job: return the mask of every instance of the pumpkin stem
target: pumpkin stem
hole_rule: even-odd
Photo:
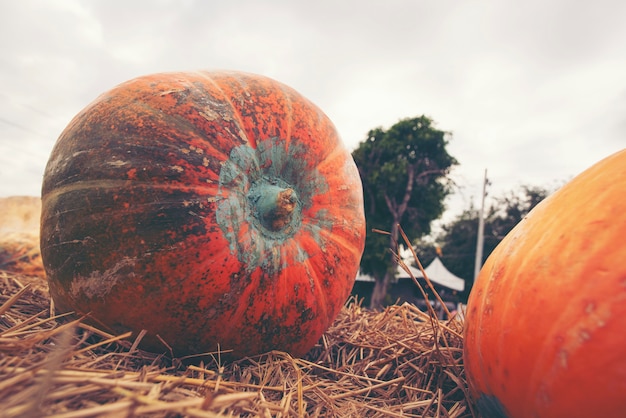
[[[273,231],[279,231],[291,222],[293,212],[296,207],[297,197],[294,190],[290,188],[284,188],[273,185],[266,185],[261,196],[258,196],[254,199],[257,213],[257,217],[263,224],[267,228]]]

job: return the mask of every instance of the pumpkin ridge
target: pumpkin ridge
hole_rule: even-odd
[[[497,289],[516,288],[521,279],[520,271],[529,271],[533,266],[527,266],[524,259],[515,272],[497,271],[498,267],[502,268],[507,258],[513,256],[519,246],[523,246],[526,238],[522,231],[528,221],[527,217],[521,221],[515,230],[511,231],[504,246],[502,251],[494,261],[491,275],[491,279],[485,288],[485,300],[493,300],[492,293],[496,292],[498,296],[497,306],[509,308],[503,310],[493,311],[489,323],[489,328],[500,330],[494,339],[499,348],[496,354],[497,363],[492,362],[492,374],[504,374],[501,363],[509,364],[508,359],[518,347],[507,344],[510,333],[506,332],[502,325],[520,320],[511,316],[515,311],[512,307],[511,298],[517,296],[514,292],[507,292],[497,291]],[[535,401],[529,397],[532,393],[527,387],[523,393],[517,392],[523,388],[516,387],[516,394],[523,409]],[[488,388],[490,393],[494,395],[496,400],[501,401],[506,394],[503,386],[494,386],[489,383]],[[534,373],[536,367],[528,372]],[[490,375],[485,370],[484,376]],[[536,241],[535,248],[540,244]],[[539,206],[536,211],[542,210]],[[489,365],[488,361],[482,364]],[[516,385],[515,380],[511,384]],[[508,387],[506,391],[512,391]]]
[[[502,370],[501,363],[508,364],[507,358],[513,355],[517,347],[509,342],[510,334],[504,325],[517,319],[512,317],[514,310],[512,307],[512,299],[516,296],[515,292],[498,292],[500,300],[498,306],[508,307],[509,309],[494,311],[491,315],[495,318],[490,321],[491,327],[496,327],[500,332],[496,333],[499,349],[494,355],[498,362],[492,365],[492,373],[502,375],[506,373]],[[517,283],[520,279],[518,272],[510,273],[505,277],[500,277],[500,280],[493,280],[489,285],[488,297],[494,286],[495,281],[500,281],[499,286],[503,288],[511,287],[516,288]],[[498,387],[489,387],[492,394],[496,395],[496,400],[501,401],[500,395],[504,396],[505,388],[503,384]],[[518,240],[525,238],[513,233],[507,248],[514,251],[516,245],[519,245]],[[516,392],[520,399],[525,399],[520,403],[527,404],[533,400],[526,398],[530,392],[527,389],[524,393]],[[495,266],[502,265],[498,261]],[[506,391],[512,390],[506,386]],[[522,219],[522,224],[526,221]],[[524,269],[520,266],[520,270]],[[497,326],[492,325],[497,323]]]
[[[123,186],[132,189],[155,189],[172,190],[171,185],[162,184],[144,181],[117,180],[111,179],[102,179],[100,180],[83,180],[54,187],[52,191],[45,193],[42,198],[42,202],[59,196],[68,193],[79,191],[85,189],[100,188],[105,189],[115,189]],[[205,192],[209,195],[213,196],[219,188],[219,185],[211,183],[189,185],[180,185],[177,189],[184,192],[188,192],[192,191],[196,192],[200,191]],[[158,204],[161,202],[152,202]],[[202,197],[202,194],[197,197]]]
[[[217,146],[221,142],[212,141],[206,130],[199,126],[192,120],[188,119],[185,115],[163,113],[162,116],[164,121],[164,125],[175,126],[178,128],[185,128],[189,134],[187,139],[191,147],[193,139],[197,139],[203,146],[202,150],[206,155],[210,155],[214,158],[221,160],[227,159],[230,150],[224,150]],[[157,142],[159,148],[167,148],[179,153],[181,149],[180,144],[176,144],[169,141]],[[145,101],[135,102],[147,111],[161,111],[153,104]],[[152,149],[156,146],[152,144],[141,146]],[[143,134],[138,133],[134,135],[141,139]],[[208,154],[207,148],[214,152]],[[199,90],[196,86],[192,86],[195,90]],[[133,136],[127,136],[128,140]],[[233,137],[237,136],[233,133]]]
[[[320,229],[320,233],[324,236],[326,241],[331,241],[339,245],[343,249],[353,255],[355,259],[360,260],[361,254],[361,250],[355,243],[348,239],[338,234],[336,230],[329,231],[325,229]]]
[[[197,139],[203,146],[205,153],[208,147],[215,152],[210,154],[214,159],[223,160],[228,158],[230,149],[224,149],[218,145],[224,145],[222,141],[212,141],[211,138],[212,131],[208,131],[187,115],[183,113],[168,113],[161,109],[162,103],[154,102],[151,96],[137,100],[133,103],[145,110],[148,114],[159,111],[165,126],[175,126],[179,128],[185,128],[189,134],[187,138],[190,146],[193,139]],[[209,80],[216,91],[220,93],[222,97],[215,97],[211,91],[205,91],[184,74],[175,73],[183,78],[185,83],[182,88],[187,92],[190,97],[185,104],[201,110],[204,105],[200,99],[221,101],[229,105],[231,112],[236,118],[236,125],[240,132],[244,132],[239,114],[230,99],[213,79],[203,75],[203,78]],[[167,146],[177,151],[181,148],[179,144],[172,144],[168,143],[159,143],[160,146]],[[179,90],[169,90],[159,92],[158,96],[179,92]],[[236,139],[239,132],[229,132],[231,139]],[[211,120],[203,113],[198,114],[209,121]],[[223,115],[218,115],[223,118]]]
[[[285,147],[288,153],[293,138],[292,137],[294,117],[293,102],[292,96],[289,91],[285,91],[288,87],[281,84],[280,87],[281,92],[285,100],[286,105],[285,108],[288,112],[285,118],[287,122],[285,137]]]
[[[121,104],[124,108],[116,108],[117,103],[102,102],[97,99],[90,105],[93,111],[107,111],[106,116],[100,116],[99,123],[111,123],[122,126],[133,124],[127,118],[129,113],[139,117],[139,120],[150,122],[150,128],[133,126],[137,130],[133,132],[125,132],[124,137],[126,141],[137,138],[136,145],[142,144],[141,147],[160,149],[170,149],[176,151],[180,149],[180,144],[175,143],[171,138],[165,137],[166,141],[156,141],[161,137],[153,136],[147,142],[143,130],[160,129],[167,127],[186,128],[181,131],[195,134],[187,136],[186,140],[196,138],[204,142],[206,133],[197,125],[183,114],[173,114],[167,113],[160,108],[159,103],[153,101],[152,96],[142,96],[124,100]],[[105,130],[98,132],[101,138],[119,138],[118,133],[112,130]],[[198,89],[194,86],[186,86],[185,90]],[[113,97],[114,93],[107,93],[105,98]],[[155,118],[151,115],[157,112],[161,118]],[[95,145],[91,150],[100,151]],[[117,86],[120,91],[122,86]]]
[[[503,311],[494,312],[491,314],[495,319],[490,320],[490,326],[502,331],[496,334],[499,348],[494,357],[499,361],[492,363],[492,373],[500,375],[505,373],[502,369],[501,363],[509,364],[506,358],[510,356],[517,348],[516,346],[507,344],[510,333],[506,332],[504,325],[517,319],[512,318],[511,298],[517,296],[512,292],[499,292],[499,306],[505,306],[510,308]],[[510,287],[516,287],[519,280],[519,275],[514,273],[510,273],[506,278],[500,278],[499,286],[503,288]],[[488,385],[489,393],[493,394],[496,401],[501,401],[501,396],[504,396],[504,386],[496,386]],[[528,398],[530,391],[527,390],[521,393],[516,391],[516,395],[519,396],[521,405],[527,405],[534,400]],[[489,293],[493,290],[496,279],[489,282],[489,287],[485,293],[489,297]],[[517,239],[511,239],[506,248],[513,249],[513,244],[517,244]],[[494,267],[500,265],[501,261],[499,260],[494,263]],[[503,256],[508,253],[505,251],[502,258],[506,258]],[[498,323],[497,327],[492,324]],[[512,390],[507,387],[507,391]],[[518,237],[514,234],[513,238]],[[500,403],[500,407],[504,408]],[[488,373],[482,372],[486,375]]]
[[[243,134],[243,139],[242,144],[249,143],[249,139],[247,136],[242,124],[244,123],[238,110],[230,98],[212,78],[206,77],[221,95],[217,100],[226,103],[230,110],[238,132],[233,132],[227,131],[232,138],[237,138],[240,133]],[[203,127],[199,126],[194,122],[181,115],[182,118],[189,122],[192,128],[192,132],[197,133],[202,141],[203,145],[207,146],[219,153],[216,158],[221,161],[227,160],[232,148],[224,149],[216,146],[216,143],[220,144],[224,141],[213,141],[211,135],[213,131],[206,131]],[[193,91],[197,92],[198,97],[202,99],[215,99],[215,95],[203,90],[204,85],[200,87],[192,82],[192,87]],[[198,101],[192,101],[193,104],[199,108],[203,105],[202,100]],[[200,112],[201,116],[210,121],[205,113]],[[226,119],[225,115],[219,114],[222,119]],[[212,153],[214,159],[217,156]]]
[[[340,143],[336,143],[334,147],[319,161],[315,168],[321,171],[327,166],[331,165],[335,158],[342,159],[342,154],[344,150]],[[331,167],[336,170],[338,167]]]
[[[223,95],[224,99],[229,105],[233,111],[234,116],[240,131],[244,138],[246,143],[250,145],[251,147],[256,148],[256,138],[251,138],[248,134],[245,129],[245,124],[240,111],[239,107],[235,106],[232,100],[226,92],[222,88],[220,84],[216,82],[214,78],[204,71],[200,71],[199,74],[205,79]],[[246,73],[242,73],[240,74],[228,74],[229,78],[236,80],[240,82],[241,75]],[[248,89],[243,89],[246,93],[250,93]],[[228,153],[226,156],[228,160]]]
[[[326,295],[320,282],[320,278],[312,264],[311,258],[307,258],[309,259],[304,260],[303,264],[308,275],[314,283],[314,290],[317,303],[318,307],[325,318],[328,318],[328,299]]]
[[[466,327],[470,326],[479,330],[470,334],[470,338],[474,338],[471,345],[474,348],[482,346],[483,335],[484,337],[490,330],[484,330],[483,321],[486,313],[486,309],[481,312],[474,313],[468,313],[467,317],[476,316],[472,323],[466,322]],[[482,350],[478,349],[474,355],[480,359],[479,364],[471,364],[475,367],[478,366],[478,370],[472,370],[476,374],[480,373],[480,378],[474,380],[485,384],[484,391],[488,394],[495,394],[487,378],[488,374],[486,363]],[[489,285],[480,283],[480,293],[477,285],[470,296],[474,299],[479,297],[479,301],[475,301],[473,305],[488,306],[487,302],[488,296],[487,292]],[[493,278],[493,273],[496,265],[500,265],[501,253],[496,255],[498,259],[488,259],[482,268],[489,271],[489,276]],[[469,344],[465,344],[465,351],[466,349]]]

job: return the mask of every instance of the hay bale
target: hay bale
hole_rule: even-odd
[[[39,230],[41,207],[41,201],[39,197],[25,196],[13,196],[0,199],[0,270],[27,275],[43,275],[43,266],[40,253],[39,238]]]

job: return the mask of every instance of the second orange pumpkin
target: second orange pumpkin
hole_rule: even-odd
[[[467,308],[465,335],[464,360],[470,389],[484,417],[528,418],[591,417],[623,418],[626,407],[626,149],[601,161],[578,176],[540,204],[508,234],[489,257],[472,289]]]

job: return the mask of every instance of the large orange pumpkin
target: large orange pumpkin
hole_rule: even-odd
[[[601,161],[578,176],[540,204],[506,236],[486,261],[470,294],[465,325],[464,363],[470,388],[484,417],[556,418],[561,417],[622,417],[626,415],[626,149]]]
[[[316,106],[289,87],[268,78],[244,73],[223,71],[155,74],[131,80],[100,96],[74,118],[58,139],[46,167],[42,192],[41,251],[55,308],[89,315],[92,321],[114,332],[148,330],[143,345],[152,350],[165,350],[164,341],[177,355],[229,349],[235,358],[276,349],[300,356],[312,347],[332,322],[349,295],[357,272],[365,240],[362,189],[356,166],[328,117]]]

